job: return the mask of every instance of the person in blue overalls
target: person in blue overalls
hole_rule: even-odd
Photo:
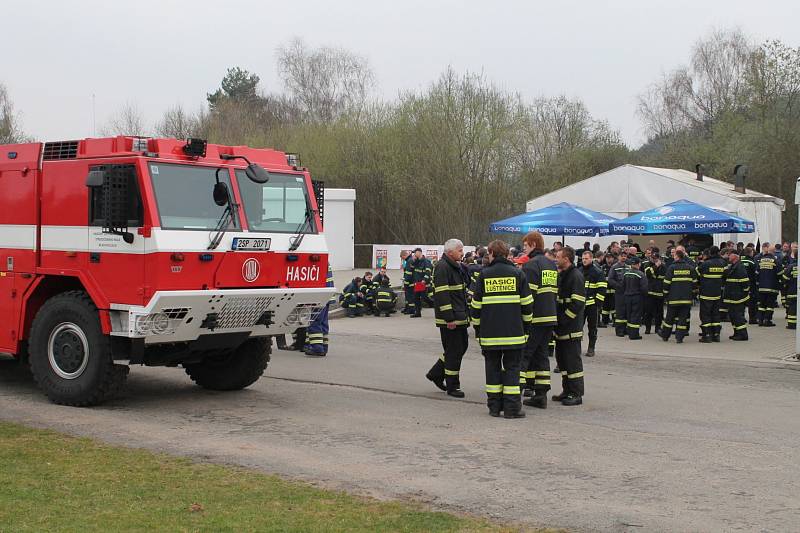
[[[307,355],[314,356],[323,356],[327,355],[328,349],[328,342],[329,324],[328,315],[330,304],[336,301],[336,297],[334,294],[321,310],[317,316],[307,329],[304,351]],[[334,287],[333,275],[329,265],[327,272],[326,281],[326,287]]]

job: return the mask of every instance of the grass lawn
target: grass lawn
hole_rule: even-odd
[[[464,531],[486,532],[519,531],[482,520],[426,510],[422,506],[400,502],[382,502],[318,488],[239,468],[197,463],[181,458],[105,445],[89,439],[66,436],[55,432],[30,429],[16,424],[0,423],[0,531],[16,532],[27,531],[171,531],[298,531],[433,532]]]

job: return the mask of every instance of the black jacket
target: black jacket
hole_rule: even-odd
[[[657,267],[654,262],[649,262],[647,266],[644,270],[648,283],[648,295],[659,298],[663,298],[663,282],[665,278],[666,268],[663,262]]]
[[[558,290],[558,274],[556,264],[545,256],[542,251],[536,250],[529,254],[529,261],[524,264],[522,269],[526,276],[528,285],[533,297],[533,305],[532,310],[533,318],[532,322],[534,326],[554,326],[557,322],[557,306],[556,302]]]
[[[576,268],[571,265],[567,270],[560,272],[558,283],[558,308],[557,312],[558,322],[555,331],[556,340],[562,340],[580,339],[583,335],[583,319],[585,303],[585,284],[582,273]]]
[[[612,293],[621,291],[623,274],[627,267],[625,263],[619,261],[610,268],[607,278],[608,293]]]
[[[526,344],[527,338],[526,332],[532,322],[532,307],[533,299],[524,273],[505,258],[499,257],[482,270],[477,282],[472,302],[472,322],[479,338],[482,350],[520,349]]]
[[[455,322],[457,326],[465,327],[469,325],[466,291],[468,279],[465,269],[461,264],[453,261],[445,255],[436,265],[433,278],[434,290],[435,322],[437,326],[446,327],[447,322]]]
[[[722,295],[723,275],[727,266],[727,261],[718,255],[709,258],[702,262],[697,268],[699,288],[699,298],[703,300],[720,300]]]
[[[630,268],[624,272],[623,279],[623,292],[625,297],[643,297],[647,294],[648,288],[648,282],[645,274],[639,269]]]
[[[756,275],[759,293],[778,293],[780,287],[779,276],[781,272],[781,268],[779,263],[773,254],[769,253],[760,256],[756,262]]]
[[[405,271],[405,275],[407,276],[407,283],[411,285],[415,284],[416,282],[423,281],[430,285],[433,265],[427,257],[423,256],[418,259],[411,259]]]
[[[696,268],[684,258],[673,262],[667,269],[664,281],[664,287],[665,303],[668,305],[691,305],[692,303],[694,285],[697,278]]]
[[[727,304],[740,304],[748,302],[751,283],[747,265],[742,259],[735,264],[729,264],[725,271],[723,279],[724,287],[724,297],[723,302]]]
[[[798,265],[796,260],[790,257],[790,258],[783,271],[782,276],[787,299],[797,299],[797,293]]]
[[[391,287],[380,286],[375,293],[376,308],[383,311],[394,309],[396,305],[397,297],[396,293],[392,289]]]
[[[607,288],[607,280],[605,275],[598,265],[593,262],[588,268],[581,265],[580,269],[584,279],[586,301],[585,303],[586,307],[597,304],[602,305],[605,299]]]

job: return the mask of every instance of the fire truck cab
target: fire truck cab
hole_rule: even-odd
[[[199,139],[182,140],[122,137],[0,146],[0,351],[29,361],[33,376],[46,395],[56,403],[79,406],[96,404],[115,394],[124,383],[130,364],[181,366],[198,385],[215,390],[234,390],[246,387],[260,378],[270,359],[272,335],[291,333],[308,325],[336,290],[326,286],[328,255],[323,230],[323,189],[293,155],[273,150],[211,144]]]

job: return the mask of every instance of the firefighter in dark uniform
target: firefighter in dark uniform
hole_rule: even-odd
[[[622,285],[624,272],[628,268],[626,264],[627,256],[626,252],[620,252],[618,256],[618,260],[610,269],[607,279],[607,287],[615,291],[615,310],[614,325],[617,337],[625,337],[627,320],[625,316],[625,309],[624,298],[622,292]]]
[[[352,317],[361,316],[363,313],[363,300],[359,288],[362,283],[361,278],[355,277],[343,290],[340,299],[342,306],[346,311],[347,317]]]
[[[791,255],[787,261],[782,276],[784,283],[787,306],[786,316],[787,320],[787,329],[796,329],[797,323],[797,279],[798,275],[797,252],[796,245],[792,245]]]
[[[765,243],[762,247],[762,253],[756,262],[756,276],[758,285],[759,307],[759,326],[766,327],[774,327],[775,325],[772,320],[775,307],[777,303],[777,297],[780,287],[780,266],[777,260],[770,250],[769,244]]]
[[[626,322],[626,332],[630,340],[638,340],[642,339],[640,332],[643,314],[643,305],[648,289],[648,284],[646,276],[640,269],[640,259],[634,255],[627,260],[629,267],[623,274],[622,294],[624,299]]]
[[[382,278],[380,286],[376,292],[376,316],[380,316],[382,314],[387,317],[396,312],[397,295],[391,287],[390,284],[390,280],[388,276]]]
[[[410,317],[421,317],[422,305],[423,299],[427,299],[427,290],[431,283],[432,265],[429,259],[423,255],[421,248],[415,249],[413,258],[411,264],[411,276],[410,283],[413,290],[414,301],[413,312]]]
[[[555,357],[562,376],[562,393],[553,396],[553,401],[559,401],[564,405],[573,406],[582,404],[582,397],[584,393],[584,374],[581,356],[581,339],[583,335],[583,314],[585,302],[585,284],[582,274],[574,265],[574,250],[567,246],[557,251],[556,260],[559,271],[557,306],[556,346]]]
[[[708,255],[697,268],[697,273],[699,288],[701,335],[700,343],[720,342],[721,323],[720,308],[722,297],[723,275],[728,264],[719,254],[719,247],[711,246],[708,251]]]
[[[433,382],[437,387],[446,391],[448,395],[458,398],[465,396],[460,387],[460,369],[463,356],[468,347],[468,337],[469,317],[466,300],[466,285],[468,280],[466,270],[461,261],[463,254],[463,243],[457,239],[451,239],[444,243],[444,256],[437,264],[434,274],[434,296],[435,324],[439,329],[444,353],[427,373],[426,378]]]
[[[473,313],[472,320],[485,360],[487,403],[490,415],[497,417],[503,411],[505,418],[521,418],[525,416],[521,406],[520,367],[522,351],[526,344],[526,334],[532,322],[532,297],[525,274],[508,260],[509,248],[505,242],[494,240],[489,245],[488,252],[491,263],[481,271],[472,302]]]
[[[520,376],[520,381],[525,384],[526,395],[531,394],[531,398],[525,400],[523,404],[543,409],[547,407],[547,394],[551,387],[551,377],[548,353],[548,343],[552,339],[554,328],[557,322],[557,310],[556,306],[558,271],[555,263],[544,255],[544,240],[540,232],[530,232],[523,238],[523,246],[530,259],[522,267],[533,298],[532,315],[532,324],[523,354]]]
[[[402,311],[403,314],[414,314],[414,296],[413,287],[411,284],[411,280],[413,276],[413,266],[412,268],[413,255],[406,251],[401,252],[401,267],[403,271],[403,285],[405,300],[405,305]]]
[[[750,286],[751,282],[746,265],[737,253],[733,252],[729,256],[729,263],[723,276],[724,290],[724,303],[728,310],[728,317],[732,325],[734,332],[729,338],[736,341],[748,341],[747,323],[745,316],[745,307],[749,299]]]
[[[665,277],[666,269],[660,256],[660,250],[655,246],[651,251],[651,255],[650,260],[644,270],[648,284],[648,289],[647,296],[645,300],[644,315],[645,334],[651,334],[651,327],[654,327],[654,332],[658,335],[663,319],[663,308],[664,304],[663,293],[663,281]]]
[[[744,265],[750,279],[749,296],[747,304],[749,324],[754,325],[759,323],[758,317],[759,315],[758,308],[758,287],[756,273],[756,265],[753,256],[753,247],[745,247],[741,256],[740,254],[740,260]]]
[[[328,317],[330,304],[335,302],[336,298],[334,294],[329,300],[314,319],[307,329],[304,351],[307,355],[316,356],[325,356],[328,352],[328,345],[329,323]],[[327,270],[326,281],[326,287],[334,287],[334,280],[330,265]]]
[[[588,332],[589,342],[585,357],[594,357],[597,338],[598,322],[600,318],[600,314],[599,309],[604,303],[607,286],[607,281],[601,269],[594,261],[594,257],[591,251],[583,251],[581,258],[581,272],[584,279],[586,300],[584,311],[584,323],[588,324]]]
[[[660,334],[664,341],[668,341],[674,326],[676,341],[681,344],[688,333],[694,286],[697,275],[696,270],[687,260],[684,249],[677,248],[673,251],[674,261],[667,269],[664,281],[665,304],[667,308],[665,317]]]
[[[602,323],[605,325],[612,323],[613,317],[613,312],[615,308],[615,289],[607,285],[605,299],[601,311]],[[617,261],[618,255],[614,252],[609,252],[605,255],[602,267],[603,273],[607,280],[611,269]]]

